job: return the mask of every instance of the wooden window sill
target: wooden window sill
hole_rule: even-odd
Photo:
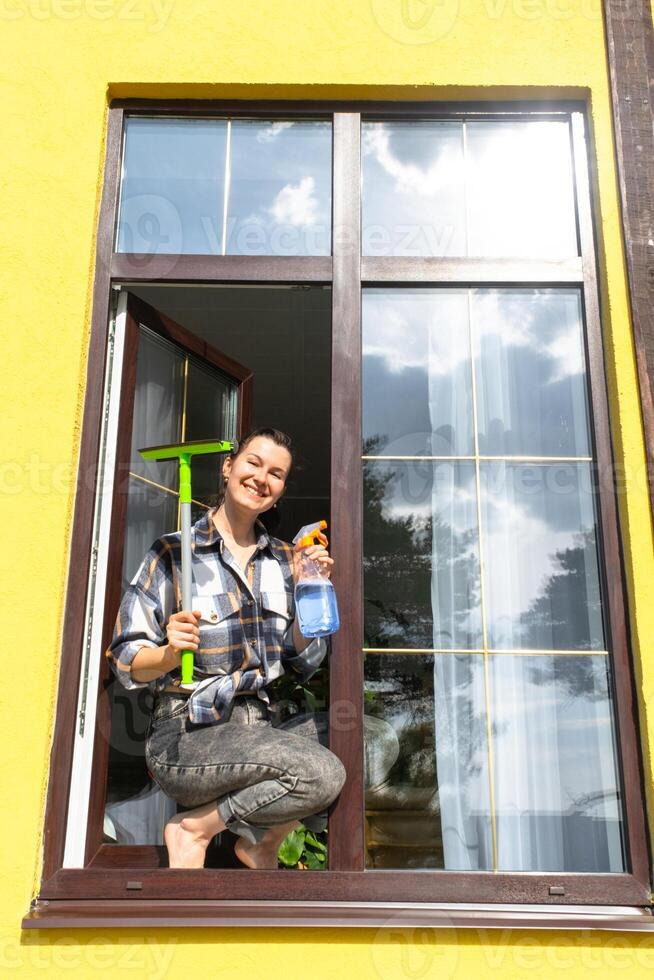
[[[339,928],[496,928],[585,930],[590,929],[633,932],[654,931],[654,917],[651,909],[620,906],[538,906],[410,903],[316,902],[217,900],[156,900],[121,899],[117,900],[36,900],[21,925],[25,929],[119,928],[234,927],[310,927],[321,926]]]

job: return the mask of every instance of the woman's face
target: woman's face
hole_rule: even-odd
[[[270,509],[277,502],[284,492],[286,479],[291,467],[291,457],[289,451],[264,436],[257,436],[250,441],[242,452],[234,458],[228,456],[223,465],[223,475],[225,479],[225,499],[229,498],[232,504],[254,516]]]

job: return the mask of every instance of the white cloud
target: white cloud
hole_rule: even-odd
[[[390,146],[390,132],[383,124],[364,128],[363,145],[364,154],[374,156],[379,164],[395,181],[394,191],[400,194],[434,197],[452,184],[452,176],[461,166],[460,150],[453,151],[444,146],[439,147],[440,152],[425,170],[414,163],[404,163],[392,154]]]
[[[506,291],[473,292],[475,330],[480,340],[495,335],[505,351],[511,346],[528,348],[550,362],[550,374],[545,383],[554,384],[569,377],[585,374],[585,364],[581,336],[580,317],[577,295],[553,295],[545,291],[526,292],[521,299]]]
[[[452,376],[462,363],[469,361],[467,297],[463,292],[441,290],[417,296],[383,296],[380,302],[376,296],[365,309],[364,352],[366,357],[374,356],[384,358],[386,370],[397,375],[406,369],[419,368],[428,370],[430,377]]]
[[[555,361],[555,369],[548,380],[550,384],[556,383],[570,376],[583,375],[585,370],[584,358],[578,329],[575,323],[566,331],[562,332],[549,343],[543,345],[547,355]]]
[[[266,129],[258,130],[256,137],[258,143],[270,143],[284,131],[295,124],[291,121],[279,121],[271,123]]]
[[[314,224],[318,214],[319,203],[317,198],[314,194],[315,186],[315,180],[311,175],[301,178],[299,185],[287,184],[277,194],[271,206],[268,210],[276,223],[281,225],[304,226]]]

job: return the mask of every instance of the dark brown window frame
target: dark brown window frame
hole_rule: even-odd
[[[145,101],[121,99],[109,107],[105,176],[98,230],[92,321],[79,472],[84,475],[97,460],[112,283],[180,282],[311,283],[332,285],[332,426],[332,549],[340,556],[334,578],[340,594],[351,596],[351,608],[332,644],[330,675],[331,747],[347,767],[348,780],[330,815],[329,871],[309,872],[162,869],[151,848],[99,848],[84,869],[62,868],[78,693],[70,679],[79,677],[95,492],[83,478],[78,480],[60,670],[60,682],[47,797],[42,884],[25,926],[233,924],[346,924],[523,924],[644,928],[652,926],[649,864],[636,707],[632,680],[617,507],[614,489],[608,398],[604,370],[585,107],[579,102],[487,104]],[[614,689],[624,791],[630,873],[610,874],[364,871],[362,742],[352,735],[361,729],[363,706],[363,663],[353,652],[362,648],[362,509],[360,373],[362,285],[387,284],[579,286],[584,300],[604,574],[615,679]],[[556,262],[508,260],[369,258],[360,256],[360,121],[373,118],[515,118],[526,115],[552,118],[571,115],[581,258]],[[149,258],[113,253],[124,115],[133,114],[333,118],[333,240],[331,257],[156,256]],[[408,910],[404,903],[422,903],[419,909]],[[629,915],[616,912],[616,906],[631,908]]]

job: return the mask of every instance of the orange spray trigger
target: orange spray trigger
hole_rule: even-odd
[[[299,543],[301,548],[306,548],[318,543],[326,547],[328,543],[328,539],[321,531],[327,527],[327,522],[322,520],[302,527],[293,540],[294,545]]]

